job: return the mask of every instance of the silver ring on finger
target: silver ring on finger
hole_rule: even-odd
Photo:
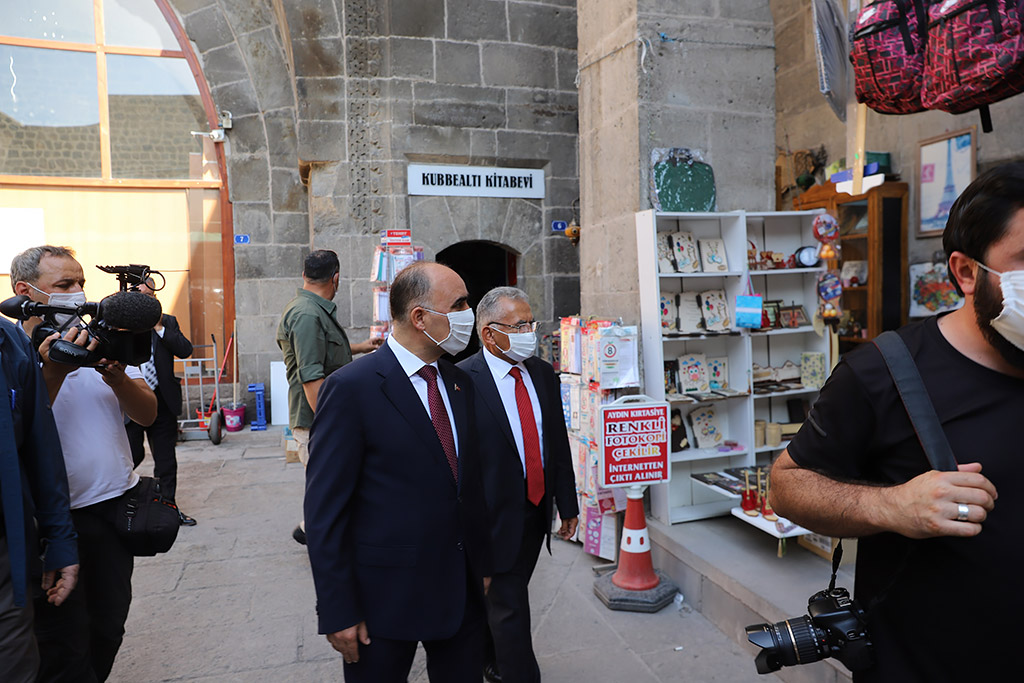
[[[969,511],[969,505],[960,502],[957,506],[957,512],[956,521],[964,522],[968,521]]]

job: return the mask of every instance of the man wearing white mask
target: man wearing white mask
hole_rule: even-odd
[[[1024,560],[1024,464],[1021,434],[1024,392],[1024,164],[1015,163],[993,169],[974,180],[952,206],[942,240],[952,281],[965,298],[962,309],[902,327],[898,332],[913,357],[959,467],[957,472],[932,472],[878,349],[872,343],[844,356],[825,385],[806,422],[772,470],[771,505],[780,514],[814,531],[839,537],[859,536],[855,596],[866,610],[877,662],[871,669],[855,674],[854,681],[928,681],[1003,680],[1016,662],[1017,616],[1024,608],[1024,598],[1015,588]]]
[[[477,306],[477,331],[484,349],[458,364],[474,381],[478,398],[475,405],[480,436],[485,496],[491,518],[491,531],[494,554],[494,573],[487,597],[489,631],[485,651],[484,677],[493,683],[540,683],[540,671],[532,646],[528,586],[545,538],[550,552],[550,535],[555,504],[562,520],[558,535],[567,540],[574,535],[578,520],[578,506],[570,447],[562,410],[558,378],[550,364],[534,356],[537,346],[536,325],[527,295],[515,287],[498,287],[486,293]]]
[[[467,374],[440,357],[464,350],[473,329],[473,319],[464,282],[453,270],[435,263],[419,262],[398,273],[391,287],[390,303],[393,331],[385,344],[372,354],[357,359],[329,375],[320,389],[311,429],[304,505],[308,551],[316,590],[319,630],[343,656],[345,682],[397,683],[406,681],[419,641],[425,645],[429,678],[435,683],[479,683],[482,660],[485,587],[492,571],[488,515],[482,491],[473,386]]]
[[[106,681],[120,646],[131,601],[131,582],[134,560],[131,550],[123,543],[114,524],[118,497],[138,483],[124,422],[125,415],[141,425],[151,425],[157,415],[157,400],[138,368],[103,359],[95,368],[62,364],[49,359],[49,347],[58,336],[56,331],[39,345],[42,368],[63,453],[68,482],[72,518],[77,533],[80,561],[79,585],[60,607],[36,598],[35,629],[42,661],[37,681]],[[84,272],[71,249],[46,244],[26,250],[12,259],[11,277],[13,292],[50,305],[75,306],[86,302]],[[62,338],[84,346],[89,341],[80,321],[63,318],[61,313],[55,322],[69,325]],[[42,320],[30,317],[22,327],[30,337]]]

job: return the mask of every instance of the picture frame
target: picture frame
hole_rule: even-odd
[[[782,304],[782,300],[773,300],[763,302],[763,308],[765,316],[769,322],[769,326],[762,329],[773,329],[781,327],[780,315]]]
[[[918,165],[918,212],[917,237],[930,237],[941,236],[953,202],[976,177],[976,128],[973,126],[926,139],[919,142]]]
[[[810,324],[809,318],[803,306],[798,304],[787,306],[781,306],[779,313],[779,319],[780,327],[797,327]]]

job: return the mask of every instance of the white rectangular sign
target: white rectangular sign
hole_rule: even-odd
[[[0,208],[0,274],[9,274],[11,263],[14,257],[26,249],[46,243],[44,227],[44,212],[42,208],[6,208]]]
[[[456,166],[423,164],[409,164],[407,171],[408,194],[413,195],[486,197],[508,197],[542,199],[545,195],[545,179],[543,169]]]

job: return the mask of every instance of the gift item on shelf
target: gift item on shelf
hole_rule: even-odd
[[[667,332],[674,332],[678,329],[679,317],[679,308],[676,302],[679,295],[675,293],[662,291],[660,295],[661,317],[661,325],[663,330]]]
[[[670,448],[672,452],[676,452],[681,451],[689,447],[685,424],[682,418],[681,412],[678,408],[671,411],[670,435]]]
[[[707,359],[707,364],[708,384],[711,390],[715,390],[728,389],[728,356],[720,356],[718,357],[712,357]]]
[[[780,423],[768,422],[765,428],[765,444],[769,446],[775,447],[780,445],[782,440],[782,431]]]
[[[718,487],[732,494],[742,496],[745,489],[743,481],[720,472],[706,472],[704,473],[696,473],[691,475],[692,478],[705,484]]]
[[[698,239],[698,245],[701,258],[701,262],[702,272],[708,273],[715,272],[728,272],[728,265],[724,241],[718,238]]]
[[[801,355],[800,374],[800,380],[803,385],[809,388],[820,389],[824,384],[827,374],[825,354],[822,352],[803,352]]]
[[[372,290],[372,313],[374,321],[382,323],[386,323],[390,321],[389,298],[389,288],[385,287],[374,287]]]
[[[658,267],[660,273],[677,273],[673,254],[674,250],[674,242],[672,236],[668,235],[661,235],[657,242],[658,254]]]
[[[703,353],[694,353],[681,356],[677,359],[680,382],[679,388],[682,393],[697,392],[707,392],[709,388],[708,370],[706,358]]]
[[[664,387],[666,395],[677,394],[679,390],[679,367],[678,360],[666,360],[664,363]]]
[[[675,271],[681,273],[691,273],[700,272],[701,267],[701,263],[697,244],[692,233],[684,231],[680,231],[671,235],[673,242],[673,254],[675,261]]]
[[[754,423],[754,442],[755,448],[761,448],[765,446],[766,438],[766,429],[767,421],[758,419]]]
[[[678,294],[678,332],[686,334],[697,334],[703,331],[704,327],[704,319],[702,315],[700,303],[696,292],[685,291]]]
[[[697,448],[713,448],[721,445],[724,439],[716,410],[711,407],[698,407],[688,415],[693,432]]]
[[[562,371],[567,373],[580,374],[582,369],[581,344],[581,321],[578,316],[563,317],[560,322],[560,363]]]
[[[842,262],[840,273],[840,279],[843,287],[855,287],[868,285],[868,262],[865,260],[847,260]]]
[[[699,301],[705,329],[709,331],[731,331],[732,322],[728,305],[724,290],[717,289],[700,292]]]

